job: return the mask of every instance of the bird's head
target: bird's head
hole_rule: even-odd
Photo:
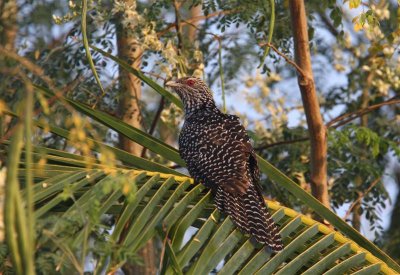
[[[185,108],[185,112],[187,115],[194,111],[204,108],[216,108],[214,100],[211,92],[207,85],[201,79],[194,77],[185,77],[172,81],[168,81],[165,85],[172,88],[178,95],[181,99],[183,103]]]

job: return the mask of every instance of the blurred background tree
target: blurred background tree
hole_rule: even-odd
[[[257,152],[284,172],[306,190],[310,190],[310,145],[305,116],[296,79],[296,69],[285,60],[294,60],[292,32],[290,24],[289,1],[275,1],[274,21],[271,23],[272,1],[199,1],[180,1],[176,0],[146,1],[88,1],[87,30],[89,43],[118,56],[161,84],[171,77],[194,75],[205,79],[212,87],[218,104],[226,111],[240,116],[254,141]],[[328,155],[327,182],[330,206],[353,226],[399,259],[398,250],[389,244],[400,241],[390,217],[390,208],[397,214],[399,204],[395,194],[398,190],[395,168],[399,161],[400,128],[399,123],[400,56],[399,52],[400,32],[398,23],[399,5],[393,1],[330,1],[306,1],[306,7],[313,73],[322,115],[328,134]],[[103,88],[99,86],[90,68],[82,42],[81,25],[82,1],[26,1],[4,0],[0,2],[0,43],[3,48],[27,58],[40,67],[48,78],[44,79],[38,74],[27,72],[39,83],[56,87],[67,96],[119,117],[125,121],[175,146],[182,115],[181,111],[147,87],[142,86],[138,79],[125,73],[112,61],[92,50],[93,61]],[[81,127],[88,136],[100,137],[106,142],[133,153],[167,164],[171,164],[139,146],[118,137],[116,133],[93,121],[82,123],[74,117],[67,118],[66,107],[54,100],[49,102],[36,93],[37,101],[43,111],[37,115],[46,123],[56,124],[68,129]],[[0,106],[13,109],[23,95],[24,86],[12,72],[13,62],[1,56]],[[287,206],[312,214],[293,196],[267,178],[263,178],[263,185],[267,195]],[[79,147],[58,136],[48,133],[45,129],[34,136],[34,143],[53,148],[61,148],[87,155],[84,145]],[[150,244],[143,256],[146,266],[155,267],[154,244]],[[1,129],[3,138],[9,136],[15,122],[4,116]],[[264,61],[263,57],[269,33],[269,26],[274,23],[273,45]],[[154,274],[154,269],[142,271]]]

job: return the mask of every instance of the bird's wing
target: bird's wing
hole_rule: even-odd
[[[218,123],[213,123],[213,127],[208,127],[198,140],[196,140],[197,146],[197,151],[196,156],[187,156],[187,162],[189,171],[194,178],[201,181],[207,186],[211,188],[221,186],[226,192],[237,194],[245,194],[251,182],[258,181],[259,176],[258,167],[254,152],[245,129],[241,124],[238,117],[231,115],[224,115],[224,118]]]
[[[253,183],[257,185],[260,179],[260,174],[257,160],[255,152],[250,142],[250,139],[245,129],[241,123],[239,117],[232,115],[227,115],[230,121],[227,126],[232,128],[233,133],[238,133],[236,138],[240,139],[242,144],[245,148],[245,155],[246,159],[245,159],[248,170]]]

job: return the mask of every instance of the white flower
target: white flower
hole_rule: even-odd
[[[370,67],[366,65],[363,65],[362,68],[364,71],[370,71]]]
[[[279,74],[272,72],[269,77],[269,80],[272,82],[277,82],[281,80],[281,76]]]
[[[62,22],[62,18],[59,16],[53,14],[52,17],[55,23],[57,24],[61,24]]]
[[[254,86],[254,80],[251,78],[250,78],[246,80],[245,83],[245,84],[247,88],[252,88],[250,87]]]
[[[195,69],[194,73],[193,71],[193,76],[194,76],[198,78],[202,78],[203,76],[203,71],[199,69]]]
[[[194,51],[194,52],[193,56],[194,60],[198,62],[202,61],[203,57],[203,55],[201,51],[197,49]]]
[[[171,40],[168,40],[167,44],[164,49],[162,53],[165,58],[168,62],[169,64],[174,65],[178,63],[178,61],[176,57],[177,55],[174,48],[172,43]]]
[[[394,52],[394,48],[392,47],[386,47],[383,49],[383,53],[387,56],[389,56],[393,54]]]
[[[347,31],[344,36],[344,44],[346,48],[350,48],[352,45],[351,40],[351,36]]]
[[[113,8],[111,11],[111,12],[114,16],[115,14],[121,12],[136,11],[136,1],[131,1],[133,2],[129,5],[124,1],[115,0],[114,3]]]

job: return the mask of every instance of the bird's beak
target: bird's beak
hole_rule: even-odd
[[[165,86],[170,87],[176,87],[180,86],[180,83],[173,81],[167,81],[169,82],[165,83]]]

